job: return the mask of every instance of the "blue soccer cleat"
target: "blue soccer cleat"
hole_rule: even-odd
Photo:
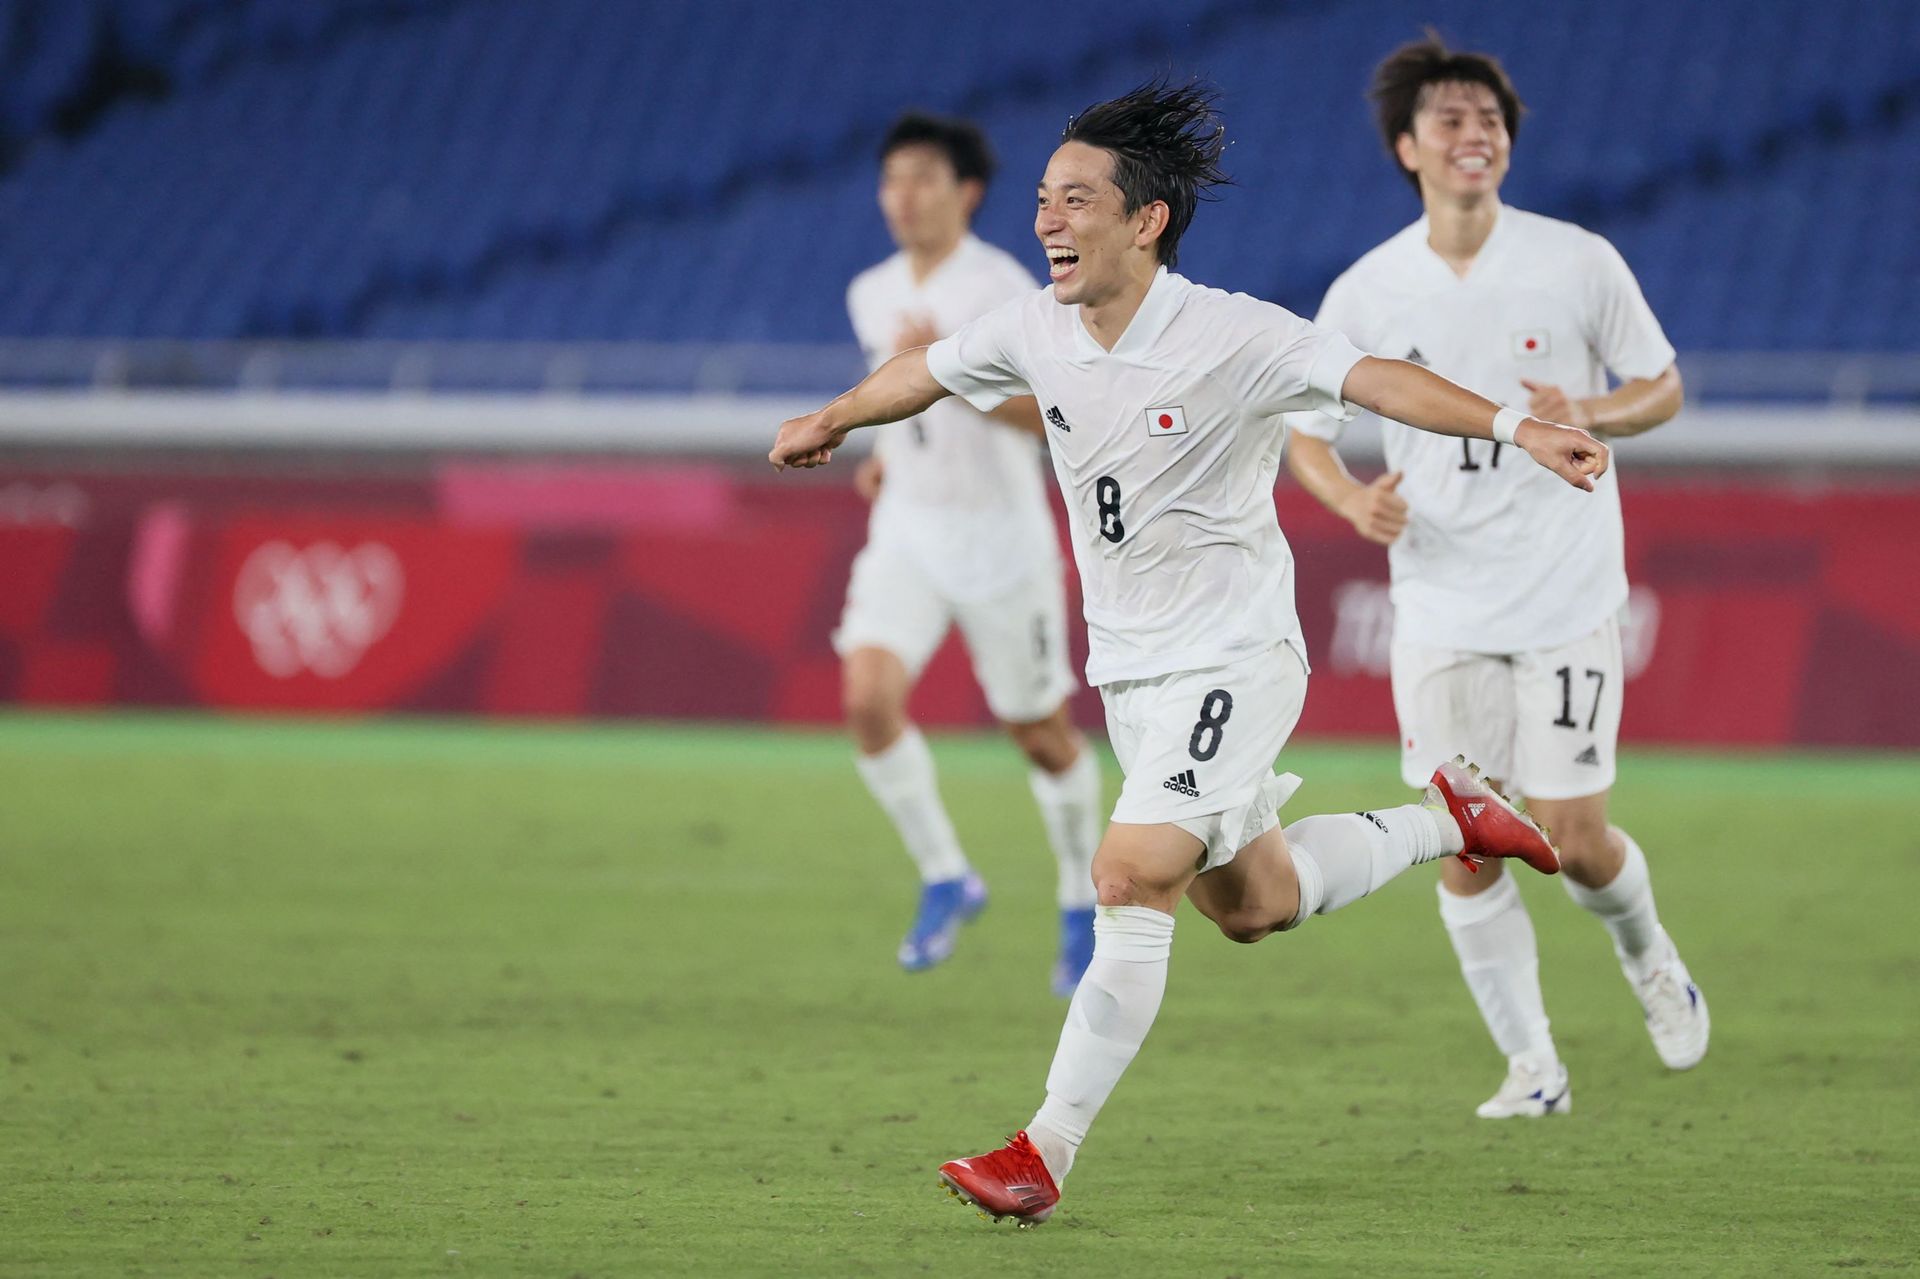
[[[941,963],[952,954],[961,927],[981,913],[989,900],[986,885],[977,873],[970,871],[962,878],[924,884],[915,918],[898,951],[898,963],[908,972],[922,971]]]
[[[1054,995],[1063,998],[1071,997],[1090,963],[1094,947],[1094,910],[1090,908],[1060,910],[1060,951],[1052,972],[1051,987]]]

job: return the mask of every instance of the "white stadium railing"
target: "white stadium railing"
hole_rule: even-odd
[[[778,389],[822,391],[840,388],[861,369],[861,353],[850,344],[678,344],[602,342],[556,343],[333,341],[280,342],[0,338],[0,388],[137,389],[279,391],[517,391],[521,392],[730,394]],[[1681,361],[1693,394],[1706,399],[1778,399],[1852,407],[1889,402],[1920,403],[1920,353],[1692,352]]]
[[[580,344],[76,341],[0,340],[0,446],[280,447],[306,449],[759,454],[782,418],[814,407],[862,372],[860,356],[852,346]],[[1673,425],[1624,445],[1623,456],[1655,465],[1920,465],[1920,354],[1700,353],[1681,356],[1690,405]],[[1342,449],[1358,461],[1377,455],[1377,432],[1359,431]]]

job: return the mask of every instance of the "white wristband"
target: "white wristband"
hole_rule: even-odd
[[[1501,407],[1495,415],[1492,425],[1492,438],[1497,442],[1510,445],[1515,444],[1515,436],[1518,428],[1530,415],[1510,407]]]

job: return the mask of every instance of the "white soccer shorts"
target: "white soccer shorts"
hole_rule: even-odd
[[[1068,662],[1064,584],[1058,562],[1037,556],[1033,573],[1007,591],[981,603],[950,599],[920,570],[904,550],[879,539],[868,543],[854,559],[845,608],[832,645],[842,658],[858,648],[881,648],[897,656],[916,681],[952,626],[959,626],[971,658],[972,668],[993,714],[1006,723],[1027,723],[1050,717],[1078,687]]]
[[[1273,774],[1273,766],[1302,713],[1307,683],[1307,666],[1295,647],[1285,643],[1226,666],[1103,685],[1109,739],[1126,778],[1111,820],[1128,824],[1176,824],[1206,844],[1204,870],[1224,865],[1241,849],[1277,824],[1277,810],[1300,784],[1297,776]]]
[[[1391,649],[1392,691],[1401,734],[1403,781],[1423,788],[1439,763],[1462,753],[1516,794],[1545,801],[1583,797],[1609,790],[1615,781],[1617,742],[1623,702],[1623,664],[1618,622],[1611,620],[1589,635],[1560,647],[1508,655],[1467,652],[1394,642]]]

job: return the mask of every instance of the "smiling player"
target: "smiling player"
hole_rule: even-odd
[[[1271,771],[1303,707],[1308,667],[1293,603],[1292,559],[1271,500],[1282,438],[1277,414],[1310,407],[1346,416],[1345,400],[1452,436],[1506,442],[1577,489],[1589,489],[1606,468],[1606,448],[1587,434],[1500,407],[1411,363],[1366,357],[1345,338],[1259,300],[1196,285],[1170,271],[1199,197],[1219,183],[1224,131],[1203,89],[1152,84],[1075,116],[1040,182],[1035,230],[1049,260],[1052,287],[1001,306],[934,344],[900,353],[824,409],[783,423],[769,458],[778,466],[820,466],[853,428],[906,418],[953,393],[983,410],[1028,393],[1075,427],[1053,442],[1052,463],[1068,509],[1091,646],[1086,677],[1100,688],[1125,784],[1092,866],[1098,893],[1094,957],[1069,1007],[1038,1115],[1002,1149],[942,1165],[946,1185],[990,1214],[1036,1223],[1049,1216],[1088,1128],[1143,1042],[1164,994],[1177,904],[1183,894],[1229,938],[1250,943],[1356,901],[1412,865],[1445,857],[1520,858],[1547,874],[1558,869],[1553,849],[1537,829],[1464,768],[1445,763],[1434,772],[1426,802],[1278,824],[1277,811],[1300,781]]]
[[[1366,487],[1349,476],[1332,447],[1343,424],[1322,413],[1293,414],[1288,466],[1301,483],[1371,540],[1388,544],[1396,615],[1390,666],[1407,782],[1418,786],[1436,761],[1465,751],[1518,793],[1559,842],[1568,894],[1606,926],[1662,1062],[1686,1070],[1705,1054],[1710,1029],[1706,1004],[1657,917],[1646,859],[1633,839],[1607,819],[1624,685],[1618,619],[1628,597],[1618,486],[1609,474],[1591,495],[1576,495],[1493,446],[1451,442],[1383,421],[1389,473]],[[1377,70],[1372,94],[1387,147],[1420,194],[1426,216],[1369,253],[1332,284],[1317,319],[1371,350],[1401,352],[1486,394],[1604,435],[1632,435],[1664,423],[1680,409],[1682,390],[1671,347],[1621,257],[1606,241],[1573,225],[1501,205],[1498,196],[1523,108],[1499,63],[1481,54],[1451,52],[1433,37],[1395,51]],[[1481,875],[1442,866],[1439,908],[1470,988],[1509,1073],[1477,1113],[1487,1118],[1565,1114],[1571,1105],[1569,1077],[1547,1027],[1534,930],[1515,881],[1491,866]],[[1623,380],[1608,391],[1609,368]]]

